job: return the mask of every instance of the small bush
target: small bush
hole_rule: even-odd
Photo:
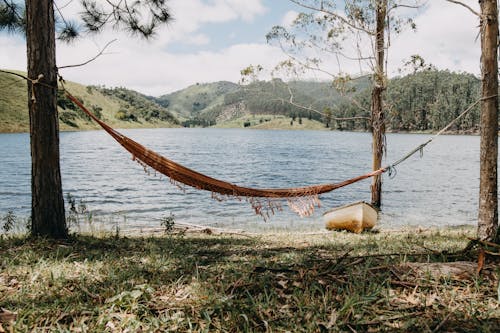
[[[171,215],[162,217],[161,220],[160,225],[165,229],[165,233],[172,233],[174,229],[175,223],[175,214],[174,216],[171,212],[170,214]]]
[[[17,219],[16,215],[14,214],[12,210],[9,210],[6,215],[2,217],[3,224],[2,227],[3,231],[6,233],[10,232],[12,230]]]
[[[76,117],[77,116],[73,113],[69,112],[61,112],[59,115],[59,117],[60,121],[61,121],[69,126],[77,128],[79,126],[74,122]]]

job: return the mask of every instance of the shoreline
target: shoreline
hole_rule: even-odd
[[[274,131],[288,130],[301,131],[325,131],[353,133],[370,133],[370,131],[353,130],[349,131],[350,130],[322,129],[294,128],[272,128],[246,127],[219,127],[215,126],[207,127],[190,127],[174,126],[164,127],[162,123],[157,126],[144,126],[116,127],[115,130],[132,129],[171,129],[175,128],[192,129],[230,129],[253,130],[261,130],[265,131],[269,130]],[[90,126],[83,128],[68,128],[60,129],[59,133],[68,132],[76,132],[99,131],[103,130],[98,126]],[[434,135],[439,131],[389,131],[385,134],[409,134]],[[441,135],[472,136],[477,136],[481,133],[477,131],[447,131]],[[0,134],[29,134],[29,130],[20,130],[18,131],[14,130],[12,131],[0,131]]]

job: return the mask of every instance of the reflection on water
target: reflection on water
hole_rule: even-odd
[[[294,229],[323,230],[320,216],[326,209],[355,201],[370,199],[369,179],[321,196],[322,206],[312,217],[302,219],[285,209],[266,222],[254,214],[249,204],[235,200],[220,202],[211,199],[210,193],[187,188],[185,193],[160,176],[147,175],[114,140],[102,131],[61,133],[61,163],[64,192],[84,200],[96,219],[112,221],[126,217],[129,226],[159,226],[159,219],[173,212],[178,222],[248,229]],[[371,167],[371,135],[366,133],[303,131],[279,131],[224,129],[140,129],[122,131],[148,147],[184,165],[208,175],[242,185],[256,187],[289,187],[341,181],[368,172]],[[383,227],[392,228],[410,225],[433,226],[473,224],[477,213],[479,174],[479,138],[474,136],[442,136],[426,148],[422,158],[416,155],[398,167],[396,178],[390,179],[384,174],[383,207],[380,223]],[[30,162],[28,134],[0,134],[0,215],[11,209],[19,216],[28,216],[30,211]],[[427,135],[389,134],[387,162],[391,162],[427,139]]]

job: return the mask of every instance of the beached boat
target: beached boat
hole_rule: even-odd
[[[374,227],[377,221],[378,213],[376,209],[371,205],[365,202],[357,202],[351,204],[335,208],[324,213],[323,218],[325,225],[328,230],[347,230],[356,233],[360,233],[365,229],[370,229]]]

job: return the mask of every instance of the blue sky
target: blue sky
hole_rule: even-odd
[[[97,36],[86,38],[71,45],[58,44],[57,57],[59,66],[80,63],[93,57],[110,40],[117,38],[104,55],[85,67],[61,71],[66,79],[86,84],[104,84],[108,86],[124,86],[151,95],[159,95],[181,89],[195,83],[225,80],[236,82],[240,79],[240,70],[250,65],[260,64],[269,69],[287,57],[279,48],[266,44],[265,35],[273,25],[288,24],[297,14],[301,8],[287,0],[170,0],[169,3],[175,20],[168,26],[161,29],[153,41],[147,42],[131,38],[123,33],[111,30]],[[416,33],[406,32],[398,36],[392,36],[388,63],[390,76],[397,75],[402,63],[413,54],[420,54],[429,62],[442,69],[479,73],[479,42],[476,38],[477,34],[478,19],[462,7],[451,4],[443,0],[428,0],[427,5],[415,18],[418,27]],[[0,37],[1,52],[0,68],[26,70],[25,40],[2,33]],[[334,73],[338,71],[355,74],[367,69],[360,67],[358,63],[337,62],[333,59],[325,59],[324,68]],[[74,1],[64,9],[66,18],[75,17],[79,10],[79,1]],[[321,80],[327,77],[308,72],[303,78]],[[471,6],[477,6],[477,1],[469,0]],[[55,0],[65,4],[67,1]]]
[[[230,21],[213,24],[204,24],[200,30],[209,37],[210,43],[199,46],[180,42],[174,44],[169,47],[169,51],[175,53],[187,53],[205,50],[215,51],[219,49],[225,48],[235,43],[255,43],[253,42],[263,43],[267,42],[265,36],[273,26],[280,24],[285,14],[297,6],[287,0],[265,0],[261,2],[265,7],[265,11],[251,20],[246,21],[242,20],[234,21]]]

